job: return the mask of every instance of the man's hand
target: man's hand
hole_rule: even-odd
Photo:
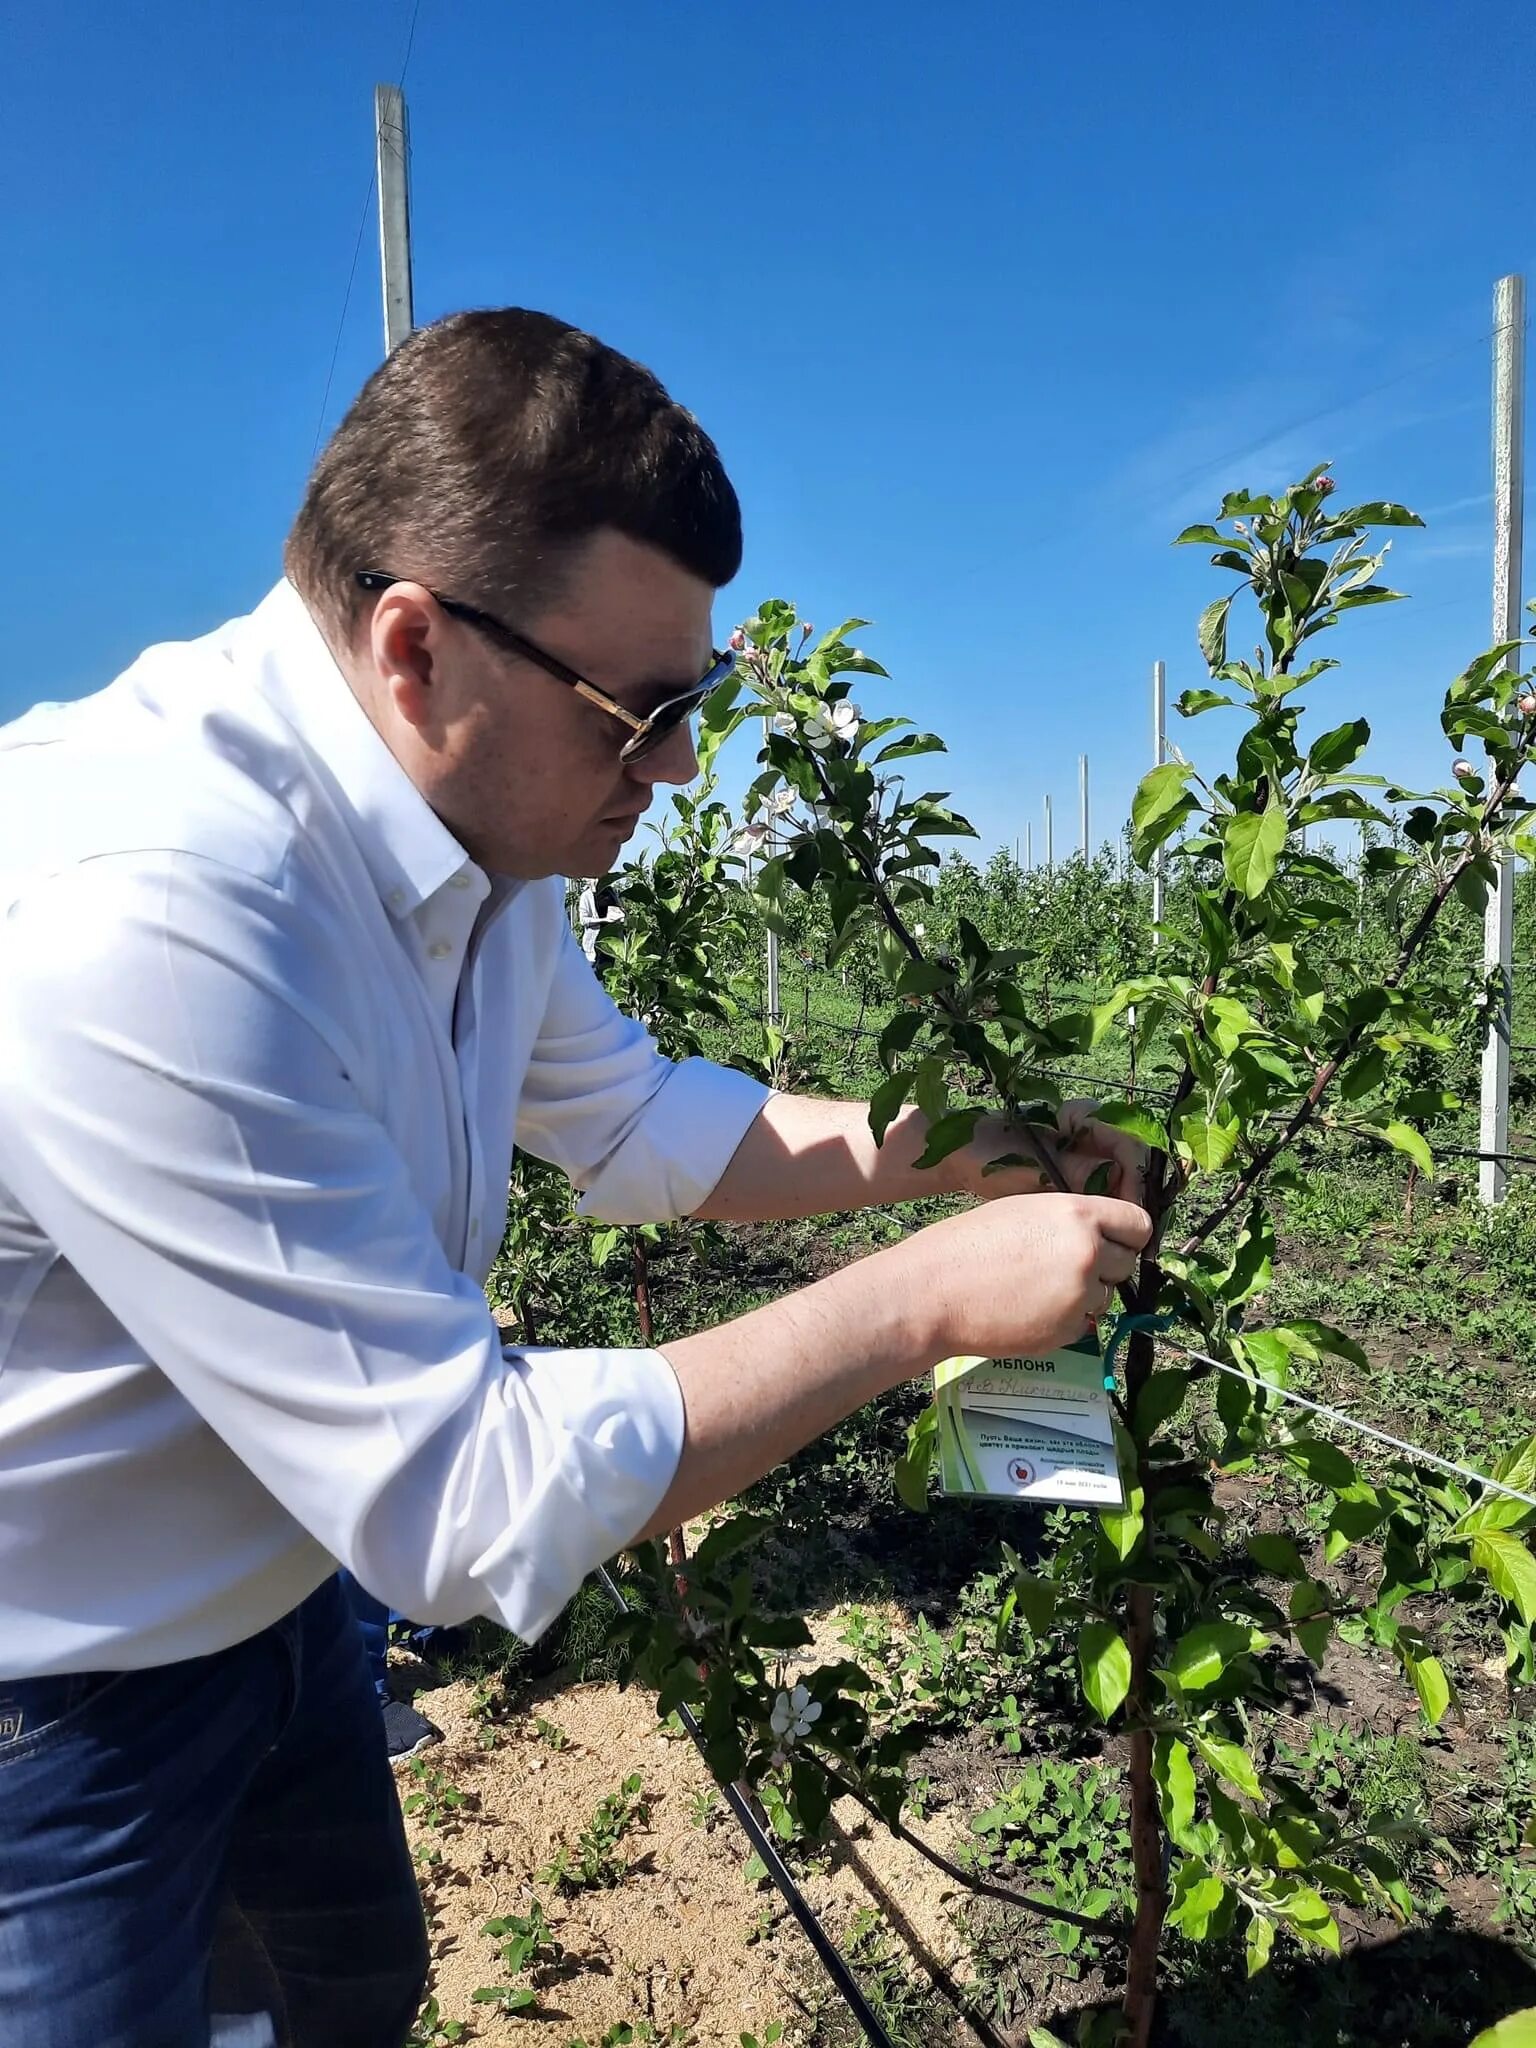
[[[1054,1141],[1036,1131],[1065,1178],[1070,1192],[1081,1195],[1098,1167],[1109,1166],[1108,1183],[1095,1191],[1125,1201],[1140,1202],[1144,1196],[1148,1149],[1131,1135],[1094,1122],[1095,1101],[1079,1099],[1065,1103],[1059,1111]],[[1039,1191],[1051,1185],[1034,1162],[1028,1140],[1019,1129],[994,1116],[979,1121],[971,1144],[956,1156],[961,1191],[986,1200]],[[1009,1156],[1027,1163],[986,1172],[991,1163]]]
[[[952,1217],[917,1233],[904,1247],[922,1267],[950,1352],[988,1356],[1042,1356],[1065,1343],[1075,1342],[1112,1307],[1117,1288],[1132,1276],[1139,1254],[1151,1236],[1151,1220],[1141,1207],[1120,1200],[1060,1194],[1002,1201]]]

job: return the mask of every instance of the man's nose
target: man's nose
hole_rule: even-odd
[[[699,774],[699,764],[691,721],[684,721],[651,750],[627,767],[632,779],[645,784],[688,784]]]

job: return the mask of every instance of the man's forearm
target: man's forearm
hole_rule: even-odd
[[[826,1279],[720,1327],[662,1346],[682,1390],[686,1420],[684,1447],[676,1475],[644,1535],[672,1528],[740,1491],[874,1397],[931,1369],[947,1351],[945,1283],[914,1239],[858,1261]]]
[[[911,1107],[894,1119],[882,1145],[877,1146],[869,1126],[867,1104],[776,1094],[754,1121],[714,1190],[695,1214],[721,1222],[777,1220],[884,1205],[961,1191],[970,1168],[958,1153],[930,1170],[915,1165],[926,1143],[927,1118]],[[1012,1192],[1030,1191],[1015,1174]]]

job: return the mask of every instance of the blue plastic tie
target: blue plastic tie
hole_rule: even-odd
[[[1116,1360],[1119,1349],[1133,1331],[1144,1330],[1157,1334],[1168,1331],[1178,1319],[1173,1313],[1157,1315],[1134,1312],[1122,1312],[1115,1320],[1103,1357],[1104,1387],[1106,1392],[1113,1392],[1117,1389]]]

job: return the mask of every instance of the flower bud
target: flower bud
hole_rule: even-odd
[[[1312,488],[1321,495],[1327,495],[1336,489],[1335,480],[1330,476],[1325,474],[1314,480]]]
[[[814,633],[815,629],[813,624],[808,621],[802,621],[800,629],[803,636],[808,637]]]
[[[1476,771],[1471,763],[1465,759],[1457,759],[1453,765],[1453,774],[1460,779],[1469,779],[1475,776]]]
[[[731,650],[738,653],[744,651],[747,645],[747,637],[744,631],[739,627],[730,634],[728,644]]]
[[[1524,694],[1518,699],[1518,707],[1523,716],[1529,717],[1536,714],[1536,695]]]

